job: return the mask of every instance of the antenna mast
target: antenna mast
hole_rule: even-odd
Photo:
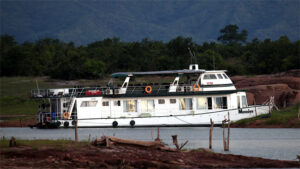
[[[191,57],[191,65],[193,61],[193,58],[195,62],[196,60],[195,53],[192,53],[191,49],[188,47],[189,52]]]

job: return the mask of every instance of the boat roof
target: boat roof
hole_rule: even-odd
[[[223,70],[207,71],[203,69],[193,70],[186,69],[182,70],[172,70],[160,71],[156,71],[138,72],[120,72],[114,73],[110,76],[113,78],[121,77],[134,76],[152,75],[163,75],[180,74],[193,74],[209,72],[225,72],[225,70]]]

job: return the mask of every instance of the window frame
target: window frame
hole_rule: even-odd
[[[97,99],[96,101],[94,100],[90,100],[92,101],[82,101],[80,105],[80,107],[96,107],[98,103]]]
[[[113,103],[114,106],[120,107],[121,105],[121,101],[119,100],[114,100]]]
[[[158,99],[158,104],[165,104],[165,99]]]
[[[102,101],[102,106],[105,107],[109,106],[109,101]]]
[[[123,100],[123,112],[128,113],[133,113],[138,112],[137,107],[138,107],[137,103],[138,104],[136,99],[131,99],[129,100]],[[129,102],[133,101],[131,102],[133,102],[133,111],[130,111],[130,106]],[[126,106],[126,111],[125,109]]]
[[[180,98],[179,105],[179,110],[193,110],[193,98],[185,98]],[[186,103],[188,103],[186,101],[187,99],[191,100],[191,105],[188,105],[191,107],[188,107]],[[181,99],[182,100],[183,99],[184,100],[185,106],[184,107],[186,108],[183,108],[182,103]]]
[[[177,99],[170,99],[169,102],[170,100],[170,104],[176,104],[177,103]]]

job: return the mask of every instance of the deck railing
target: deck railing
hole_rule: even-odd
[[[151,86],[152,89],[151,94],[165,94],[169,92],[170,84],[145,84],[141,85],[131,85],[127,87],[126,93],[122,93],[121,88],[122,87],[96,87],[76,88],[72,88],[50,89],[46,89],[32,90],[30,95],[34,98],[65,97],[70,97],[71,95],[76,97],[79,96],[85,96],[106,95],[112,95],[127,94],[131,95],[138,94],[147,94],[145,90],[146,85],[147,86]],[[183,84],[179,84],[177,87],[176,92],[193,92],[192,87],[191,85]]]

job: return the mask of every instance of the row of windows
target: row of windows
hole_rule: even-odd
[[[216,109],[226,109],[228,108],[227,103],[227,97],[198,97],[200,98],[196,98],[196,106],[197,110],[204,109],[213,109],[213,107]],[[140,107],[142,112],[153,112],[155,109],[155,104],[154,100],[142,100],[140,103]],[[137,100],[124,100],[123,103],[123,111],[126,112],[137,112]],[[193,108],[193,99],[191,98],[182,98],[177,100],[180,102],[179,103],[179,109],[182,110],[192,110]],[[81,103],[81,107],[94,107],[96,106],[98,101],[84,101]],[[121,106],[121,104],[120,100],[115,100],[117,101],[113,101],[113,105],[116,106]],[[242,96],[242,104],[243,108],[245,106],[246,108],[246,97]],[[165,104],[165,99],[158,99],[158,104]],[[170,104],[176,104],[177,99],[169,99]],[[109,101],[103,101],[101,106],[109,106]],[[214,98],[214,106],[213,103],[212,98],[213,100]],[[239,105],[239,100],[238,103]]]
[[[228,79],[228,76],[225,74],[205,74],[203,78],[204,79]]]
[[[121,106],[121,104],[120,100],[116,100],[118,101],[113,101],[113,105],[116,106]],[[165,99],[158,99],[158,104],[165,104]],[[102,106],[109,106],[109,101],[103,101],[102,104]],[[170,104],[175,104],[176,103],[176,99],[170,99]],[[83,107],[89,107],[87,106],[80,106]],[[154,105],[154,101],[153,99],[153,103]],[[85,102],[87,101],[83,101]],[[85,104],[87,103],[83,103]]]

